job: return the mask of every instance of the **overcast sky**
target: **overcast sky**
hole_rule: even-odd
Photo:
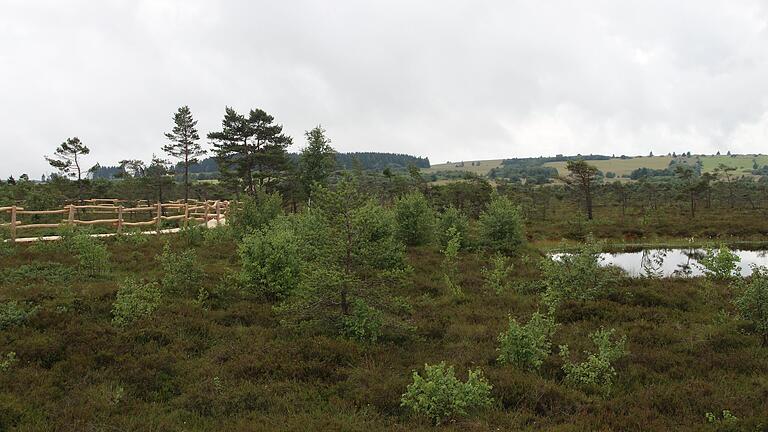
[[[677,152],[768,152],[768,15],[764,1],[727,0],[557,1],[538,0],[458,1],[341,0],[231,1],[169,0],[0,0],[0,177],[28,172],[33,178],[51,170],[42,158],[68,137],[77,136],[93,150],[87,163],[113,164],[123,158],[148,159],[161,148],[175,109],[188,104],[199,121],[201,135],[219,128],[226,104],[241,112],[257,106],[274,115],[294,139],[293,151],[304,145],[303,131],[322,123],[338,151],[386,151],[428,156],[432,162],[562,154],[637,154]]]

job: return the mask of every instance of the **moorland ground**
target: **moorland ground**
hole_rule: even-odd
[[[442,245],[408,246],[406,261],[411,268],[403,284],[392,285],[392,294],[404,297],[412,307],[408,319],[412,332],[367,342],[283,325],[274,300],[242,287],[235,276],[242,270],[235,237],[218,230],[202,233],[194,230],[177,235],[129,237],[103,240],[110,258],[108,268],[85,277],[72,241],[8,247],[0,260],[0,297],[5,313],[0,331],[0,356],[15,355],[0,371],[0,430],[189,430],[466,430],[633,431],[768,430],[768,351],[748,323],[737,318],[732,302],[737,290],[733,282],[697,279],[620,278],[612,289],[593,301],[565,301],[554,314],[559,327],[552,337],[553,350],[537,372],[498,362],[498,336],[508,325],[508,316],[526,322],[533,312],[542,309],[539,261],[545,256],[539,246],[550,247],[566,235],[578,243],[587,230],[617,243],[625,242],[634,222],[646,239],[671,241],[692,233],[733,230],[730,239],[765,240],[761,214],[715,209],[695,222],[675,211],[643,224],[643,215],[621,216],[616,209],[599,212],[595,222],[572,223],[575,209],[564,205],[546,218],[528,217],[525,229],[529,242],[513,255],[509,289],[497,293],[487,287],[481,269],[489,264],[489,251],[473,246],[458,254],[459,282],[465,295],[458,300],[446,292]],[[462,380],[468,369],[480,368],[492,387],[493,404],[479,412],[450,419],[439,425],[401,405],[401,397],[412,380],[412,372],[445,360]],[[171,252],[193,251],[195,263],[202,271],[194,289],[166,290],[157,310],[125,327],[116,323],[114,306],[120,286],[129,278],[162,285],[168,269],[158,258],[166,242]],[[556,346],[569,344],[572,354],[594,349],[588,335],[603,326],[627,337],[627,355],[615,362],[616,378],[610,394],[595,393],[568,384]],[[732,411],[738,422],[721,420],[723,410]],[[11,302],[23,313],[13,318]],[[718,417],[710,423],[705,416],[709,412]]]

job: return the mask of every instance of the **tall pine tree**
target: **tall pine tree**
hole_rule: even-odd
[[[233,108],[227,107],[222,124],[222,131],[209,133],[208,138],[213,141],[222,181],[234,187],[239,191],[245,190],[249,195],[254,195],[261,190],[268,192],[274,190],[277,183],[287,173],[288,161],[286,149],[292,142],[291,138],[282,133],[282,126],[274,123],[274,117],[259,109],[251,110],[248,116],[238,114]]]
[[[69,138],[58,147],[55,151],[55,155],[52,157],[45,156],[45,158],[51,166],[59,170],[62,175],[70,177],[76,177],[78,188],[78,201],[82,201],[82,194],[83,190],[82,179],[82,157],[90,153],[90,149],[82,143],[78,137]]]
[[[196,129],[197,121],[193,119],[191,111],[188,106],[182,106],[174,115],[174,126],[171,132],[165,134],[166,138],[172,142],[162,147],[166,153],[175,158],[180,159],[184,169],[184,197],[186,203],[189,197],[189,170],[190,166],[199,162],[198,157],[206,153],[198,142],[200,138]]]

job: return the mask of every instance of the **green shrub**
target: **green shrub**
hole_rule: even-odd
[[[7,241],[10,237],[6,228],[0,227],[0,256],[9,256],[13,254],[15,250],[15,244],[9,241]]]
[[[162,287],[166,292],[181,293],[197,292],[203,273],[198,262],[195,250],[191,249],[186,249],[180,252],[176,252],[172,251],[169,243],[165,243],[162,253],[155,258],[159,263],[162,271],[161,282]]]
[[[110,264],[110,254],[105,244],[96,238],[84,233],[79,233],[70,237],[65,237],[64,241],[68,247],[71,253],[75,255],[78,261],[78,270],[81,275],[92,278],[106,275],[108,273]]]
[[[157,283],[143,283],[133,279],[127,279],[120,287],[117,293],[117,296],[112,308],[113,320],[113,324],[120,327],[125,327],[141,319],[152,315],[160,306],[162,299],[162,292]]]
[[[617,375],[613,363],[628,353],[625,349],[626,341],[626,335],[615,341],[611,340],[616,330],[607,330],[601,329],[591,334],[590,338],[597,347],[597,353],[584,352],[587,356],[586,360],[580,363],[575,363],[570,360],[570,353],[567,345],[560,346],[560,355],[564,361],[563,369],[566,375],[565,379],[566,383],[591,391],[597,391],[606,395],[610,393],[614,380]]]
[[[353,303],[351,313],[343,318],[342,325],[342,334],[349,338],[362,342],[367,342],[374,343],[381,336],[383,321],[383,314],[376,309],[371,307],[360,299],[356,299]]]
[[[509,258],[499,253],[495,253],[491,258],[491,267],[482,267],[481,272],[484,280],[485,288],[493,290],[496,294],[501,294],[509,288],[510,284],[509,278],[513,270],[513,265],[509,262]]]
[[[205,232],[207,231],[207,227],[205,225],[194,223],[189,224],[181,226],[178,234],[180,239],[188,246],[199,246],[203,244],[205,237]]]
[[[461,235],[461,248],[466,248],[469,244],[468,240],[469,230],[469,218],[458,209],[452,206],[450,206],[440,213],[437,222],[437,239],[441,247],[445,247],[452,238],[451,234],[449,231],[452,227]]]
[[[509,198],[495,195],[489,204],[487,209],[480,214],[479,221],[480,236],[485,245],[495,251],[510,254],[518,251],[521,246],[524,242],[523,225],[520,208],[512,202]]]
[[[9,370],[13,365],[17,363],[16,353],[12,351],[7,353],[4,356],[0,356],[0,372],[5,372]]]
[[[502,364],[511,364],[522,369],[538,370],[551,352],[551,338],[557,327],[553,317],[535,312],[526,325],[520,325],[515,319],[510,316],[508,329],[498,336],[499,348],[498,362]]]
[[[454,299],[458,300],[463,299],[464,295],[462,290],[458,265],[458,256],[461,240],[460,235],[456,229],[452,227],[448,229],[451,237],[443,251],[443,255],[442,268],[444,281],[448,292]]]
[[[718,248],[707,248],[703,257],[698,260],[699,266],[707,278],[718,280],[726,280],[739,276],[739,266],[740,258],[722,243]]]
[[[282,198],[279,193],[268,194],[260,192],[254,197],[246,196],[238,202],[230,205],[227,215],[227,224],[232,230],[236,238],[242,238],[248,234],[259,230],[266,226],[282,213]]]
[[[125,231],[115,237],[117,242],[122,244],[129,245],[135,247],[139,247],[144,245],[148,243],[150,239],[150,236],[142,233],[141,229],[132,229],[134,230]]]
[[[300,280],[302,266],[301,249],[302,245],[287,220],[277,220],[267,228],[255,232],[246,236],[238,248],[241,264],[241,280],[246,287],[258,294],[270,299],[282,299],[291,293],[296,287]]]
[[[26,264],[0,271],[0,282],[5,283],[28,283],[32,281],[53,284],[65,284],[73,279],[77,274],[76,269],[60,263],[48,262],[35,262],[30,264]],[[57,243],[55,242],[39,242],[42,243]]]
[[[735,306],[739,312],[740,317],[752,323],[757,333],[761,336],[763,345],[768,347],[768,267],[754,266],[750,277],[747,282],[742,283],[742,287],[741,292],[734,301]]]
[[[447,366],[444,361],[436,365],[425,365],[425,377],[420,376],[418,372],[413,371],[413,382],[407,388],[406,393],[401,396],[401,405],[412,410],[417,414],[426,416],[437,424],[452,418],[467,416],[473,412],[490,406],[493,402],[490,392],[492,387],[483,376],[481,370],[469,370],[467,382],[462,382],[457,379],[452,366]]]
[[[0,330],[24,324],[33,314],[37,312],[37,308],[35,307],[30,308],[20,304],[15,301],[7,301],[9,302],[0,303]]]
[[[234,234],[232,228],[226,224],[222,226],[209,228],[203,231],[203,241],[204,245],[209,246],[230,242],[233,242],[234,238]]]
[[[568,300],[586,301],[595,299],[606,294],[615,281],[611,271],[601,266],[601,259],[599,250],[594,243],[588,242],[578,251],[574,253],[562,254],[555,258],[546,258],[542,261],[541,268],[546,288],[542,296],[542,301],[552,309],[556,307],[561,301]]]
[[[435,216],[429,202],[423,194],[418,192],[412,192],[396,200],[394,208],[395,218],[397,224],[398,236],[406,245],[415,246],[427,244],[432,240],[435,226]]]
[[[722,410],[721,416],[711,412],[705,413],[705,418],[710,425],[716,428],[717,431],[723,431],[721,432],[731,431],[736,432],[736,431],[744,430],[738,427],[738,423],[739,419],[729,410]]]

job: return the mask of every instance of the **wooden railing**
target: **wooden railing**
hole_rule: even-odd
[[[58,228],[63,225],[75,226],[80,225],[109,225],[115,227],[117,234],[123,233],[124,228],[154,226],[157,233],[161,232],[163,221],[178,221],[180,227],[187,226],[191,223],[206,224],[215,219],[217,227],[221,223],[229,207],[229,201],[195,201],[191,200],[186,203],[178,201],[148,205],[141,205],[146,201],[137,203],[135,207],[126,207],[127,201],[115,199],[89,199],[80,204],[73,204],[65,205],[63,209],[45,210],[26,210],[22,207],[16,206],[0,207],[0,213],[10,213],[10,223],[0,223],[0,227],[9,229],[11,241],[16,241],[19,230]],[[57,223],[21,223],[19,219],[24,216],[34,216],[36,215],[61,215],[66,218]],[[76,218],[84,215],[98,215],[88,220]],[[149,220],[136,220],[142,218],[143,212],[148,214]],[[107,218],[99,218],[103,215],[111,215]]]

